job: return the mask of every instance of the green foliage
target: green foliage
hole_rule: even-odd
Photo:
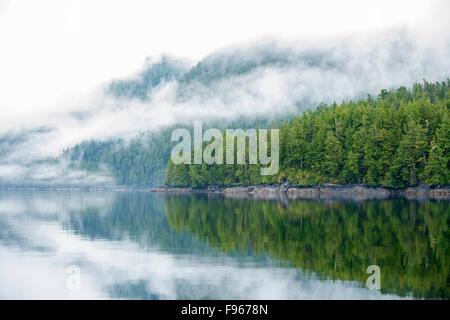
[[[361,183],[375,186],[394,187],[404,187],[424,184],[432,186],[450,183],[449,157],[450,153],[449,136],[450,80],[440,83],[415,83],[411,90],[402,87],[395,91],[383,90],[376,99],[369,97],[356,103],[351,101],[341,104],[321,105],[315,110],[281,123],[277,126],[280,130],[280,170],[276,176],[259,176],[260,165],[248,165],[248,156],[244,165],[203,165],[200,170],[191,166],[181,166],[177,172],[176,184],[173,184],[172,169],[166,171],[166,185],[177,186],[203,187],[207,185],[254,185],[262,183],[276,183],[286,181],[296,185],[311,185],[323,183],[339,183],[344,184]]]
[[[128,141],[121,139],[106,141],[86,141],[64,152],[71,162],[70,166],[84,170],[93,171],[99,171],[104,170],[111,171],[118,185],[123,185],[140,187],[145,186],[157,186],[162,185],[164,177],[166,165],[171,152],[172,144],[170,140],[173,127],[168,127],[156,134],[151,132],[144,133],[139,136]]]
[[[349,101],[341,104],[321,105],[313,111],[306,111],[300,116],[287,118],[283,121],[258,118],[243,118],[228,122],[211,121],[203,127],[224,128],[261,128],[276,127],[280,129],[280,170],[276,176],[260,176],[260,165],[249,165],[247,155],[245,165],[174,165],[169,162],[170,152],[175,143],[170,141],[172,130],[182,127],[192,130],[190,126],[169,126],[156,132],[146,132],[128,142],[121,139],[106,141],[87,141],[64,152],[74,167],[91,171],[111,171],[118,185],[145,187],[162,185],[199,188],[211,185],[233,186],[283,182],[288,180],[292,184],[304,186],[325,183],[351,184],[356,183],[395,188],[424,184],[430,186],[449,184],[450,178],[449,162],[450,150],[449,116],[450,100],[450,79],[445,82],[416,84],[409,90],[403,87],[395,91],[383,90],[377,98],[369,97],[358,102]]]
[[[171,133],[177,128],[193,129],[189,126],[183,125],[173,125],[162,128],[155,132],[147,131],[128,141],[117,139],[106,141],[86,141],[64,151],[64,155],[70,162],[70,167],[94,172],[101,171],[111,172],[117,184],[136,187],[151,187],[163,185],[165,175],[177,172],[178,176],[170,179],[170,185],[177,186],[190,186],[192,182],[196,186],[206,185],[205,179],[201,177],[199,182],[195,179],[191,179],[188,175],[184,174],[183,170],[187,171],[192,170],[188,167],[177,168],[172,171],[168,162],[172,148],[177,143],[171,141]],[[260,118],[243,118],[230,122],[214,122],[204,123],[205,131],[208,127],[221,128],[233,127],[240,128],[248,128],[254,126],[268,126],[273,124],[271,120]],[[220,168],[211,170],[213,176],[225,171]],[[203,174],[209,174],[210,169],[204,168]]]
[[[132,98],[136,98],[142,100],[147,100],[152,89],[165,82],[175,80],[180,78],[182,74],[186,72],[187,68],[184,64],[168,57],[162,57],[161,61],[157,63],[151,64],[147,67],[133,79],[121,80],[115,80],[111,82],[109,86],[105,89],[106,93],[110,94],[117,97]]]

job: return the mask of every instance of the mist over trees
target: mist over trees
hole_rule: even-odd
[[[64,155],[70,159],[72,168],[95,172],[103,170],[110,170],[118,185],[148,187],[161,185],[198,188],[213,185],[232,186],[290,182],[291,184],[304,186],[324,183],[359,184],[388,187],[403,187],[421,185],[435,186],[449,184],[450,179],[449,160],[449,125],[450,81],[439,83],[416,83],[409,89],[403,87],[393,91],[382,90],[378,96],[360,100],[320,106],[297,116],[271,121],[261,118],[245,118],[231,122],[211,121],[206,127],[229,128],[261,128],[276,127],[280,129],[280,171],[275,176],[260,176],[260,165],[249,165],[247,156],[245,165],[194,165],[174,165],[169,159],[171,150],[175,143],[170,141],[171,131],[180,127],[192,130],[190,125],[171,125],[157,132],[146,132],[128,141],[121,139],[106,141],[88,141],[66,150]]]
[[[273,176],[260,176],[260,165],[249,165],[247,156],[245,165],[194,165],[175,165],[169,160],[166,171],[165,185],[183,187],[204,187],[210,185],[222,185],[231,186],[289,182],[295,185],[314,185],[324,183],[354,184],[355,183],[387,187],[402,187],[422,185],[432,186],[449,184],[450,178],[449,156],[450,152],[449,133],[450,80],[440,83],[415,83],[411,89],[402,87],[394,91],[383,90],[376,98],[369,97],[357,102],[350,101],[339,104],[322,105],[277,126],[280,130],[280,172]]]
[[[295,105],[302,111],[320,103],[362,98],[369,93],[374,94],[383,88],[393,89],[403,85],[408,85],[424,77],[435,80],[444,80],[448,75],[447,70],[450,64],[447,60],[448,48],[432,50],[424,49],[411,32],[398,30],[394,32],[384,33],[370,39],[346,38],[332,40],[328,39],[325,43],[313,43],[308,41],[288,42],[277,40],[266,40],[242,46],[233,46],[215,51],[195,63],[168,56],[164,56],[155,60],[149,59],[143,69],[136,76],[125,79],[114,80],[106,87],[105,92],[113,97],[128,98],[151,101],[160,88],[169,83],[173,84],[174,103],[181,104],[190,101],[203,102],[205,106],[211,105],[216,98],[224,105],[235,106],[244,103],[248,100],[256,99],[256,103],[262,103],[254,96],[261,96],[275,102],[284,101],[288,104]],[[288,106],[278,106],[283,109]]]
[[[381,88],[391,89],[410,84],[424,75],[437,81],[448,78],[448,50],[427,50],[408,32],[394,32],[372,39],[347,39],[322,43],[284,43],[279,41],[265,42],[219,50],[194,63],[166,56],[156,60],[149,59],[143,69],[133,77],[111,81],[102,91],[102,96],[89,107],[77,109],[38,122],[32,129],[18,128],[0,133],[0,185],[118,185],[144,187],[167,185],[201,187],[211,184],[240,185],[289,181],[294,184],[305,185],[327,182],[368,184],[398,187],[417,184],[438,185],[448,183],[448,139],[445,125],[437,134],[436,123],[446,122],[448,81],[438,84],[426,82],[409,89],[401,88],[396,94],[386,90],[376,96]],[[261,128],[282,127],[281,171],[276,177],[261,177],[257,167],[189,167],[190,176],[179,180],[179,174],[165,174],[171,148],[170,133],[176,127],[189,128],[196,119],[214,128]],[[307,111],[319,105],[321,111]],[[302,135],[314,133],[306,140]],[[308,125],[315,129],[308,133]]]
[[[105,89],[105,93],[116,97],[131,98],[137,98],[141,100],[147,100],[152,89],[166,82],[179,79],[188,69],[185,63],[166,56],[163,56],[159,62],[150,64],[133,79],[117,80],[112,81]]]
[[[171,132],[177,128],[184,128],[192,132],[192,126],[184,124],[167,126],[155,132],[149,131],[141,133],[140,135],[129,140],[121,139],[111,139],[107,141],[86,141],[64,151],[63,157],[68,159],[70,169],[83,170],[90,172],[100,172],[104,171],[111,172],[118,185],[138,187],[149,187],[160,186],[164,184],[166,166],[169,159],[172,148],[175,144],[171,139]],[[254,117],[256,118],[244,118],[232,121],[210,121],[204,124],[208,127],[220,128],[224,129],[228,127],[249,128],[255,125],[265,127],[272,125],[273,121],[262,118]],[[274,120],[278,122],[281,120]]]

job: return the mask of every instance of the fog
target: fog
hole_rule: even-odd
[[[67,168],[67,161],[60,157],[63,150],[90,139],[105,140],[114,137],[130,138],[145,130],[156,130],[162,126],[175,123],[191,123],[195,120],[226,119],[261,116],[268,118],[299,113],[323,103],[341,102],[365,97],[369,94],[376,96],[381,89],[392,89],[402,86],[410,87],[415,81],[442,81],[450,76],[450,30],[448,23],[449,4],[444,2],[434,2],[433,9],[427,18],[414,24],[406,24],[383,30],[347,33],[332,37],[324,35],[296,37],[264,37],[219,48],[202,59],[168,56],[188,72],[200,62],[204,66],[217,70],[224,68],[218,77],[204,81],[201,75],[184,82],[179,79],[164,79],[155,86],[150,88],[144,99],[136,97],[111,94],[107,89],[114,78],[103,81],[88,91],[64,97],[55,102],[51,102],[43,108],[36,105],[35,111],[32,103],[26,108],[30,112],[15,112],[14,101],[0,101],[0,182],[9,183],[111,185],[114,181],[106,170],[103,174],[82,172]],[[134,75],[127,76],[119,75],[115,80],[137,83],[144,81],[141,75],[162,61],[166,56],[156,55],[148,58]],[[241,73],[229,72],[229,68],[238,65],[253,65]]]

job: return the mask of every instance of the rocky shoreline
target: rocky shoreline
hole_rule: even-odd
[[[318,186],[302,187],[286,184],[277,185],[266,185],[233,187],[228,187],[210,186],[206,188],[171,188],[167,187],[150,189],[149,192],[168,193],[176,193],[180,194],[193,193],[221,194],[227,197],[250,197],[260,199],[274,199],[285,198],[290,200],[301,199],[329,198],[366,199],[383,199],[397,197],[402,197],[410,199],[433,199],[450,200],[450,186],[432,188],[424,186],[414,187],[410,187],[401,189],[374,187],[363,185],[337,185],[327,184]]]
[[[86,186],[82,187],[46,186],[0,186],[0,191],[11,191],[54,192],[60,191],[71,192],[148,192],[178,194],[190,194],[197,193],[213,195],[221,195],[235,198],[239,197],[246,198],[284,200],[307,199],[353,199],[357,200],[374,199],[382,199],[403,197],[409,199],[429,199],[450,200],[450,186],[443,186],[432,188],[424,186],[412,187],[399,189],[389,188],[375,187],[363,185],[339,185],[327,184],[315,186],[301,187],[284,183],[286,184],[273,185],[239,186],[235,187],[209,186],[205,188],[187,188],[167,187],[151,188],[111,187]]]

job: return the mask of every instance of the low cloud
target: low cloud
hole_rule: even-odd
[[[111,84],[105,84],[86,95],[71,98],[50,109],[54,111],[27,117],[9,117],[5,109],[1,112],[0,143],[0,181],[7,182],[58,184],[114,184],[108,173],[91,175],[66,169],[67,164],[60,155],[64,149],[86,140],[104,140],[117,137],[128,138],[144,131],[175,123],[190,123],[195,120],[220,120],[259,116],[270,118],[297,113],[315,107],[321,103],[339,102],[378,94],[380,90],[408,86],[417,80],[442,81],[450,76],[450,44],[448,31],[444,30],[438,39],[425,37],[430,31],[419,33],[405,28],[385,31],[369,36],[346,36],[338,39],[294,40],[267,39],[244,46],[229,47],[213,53],[195,66],[185,61],[176,62],[189,71],[179,77],[165,79],[150,87],[143,97],[121,96],[104,90]],[[147,80],[144,73],[159,63],[163,57],[146,63],[144,70],[133,78],[120,80],[131,86]],[[20,136],[19,140],[8,144],[8,137]],[[50,159],[54,162],[41,163]]]

